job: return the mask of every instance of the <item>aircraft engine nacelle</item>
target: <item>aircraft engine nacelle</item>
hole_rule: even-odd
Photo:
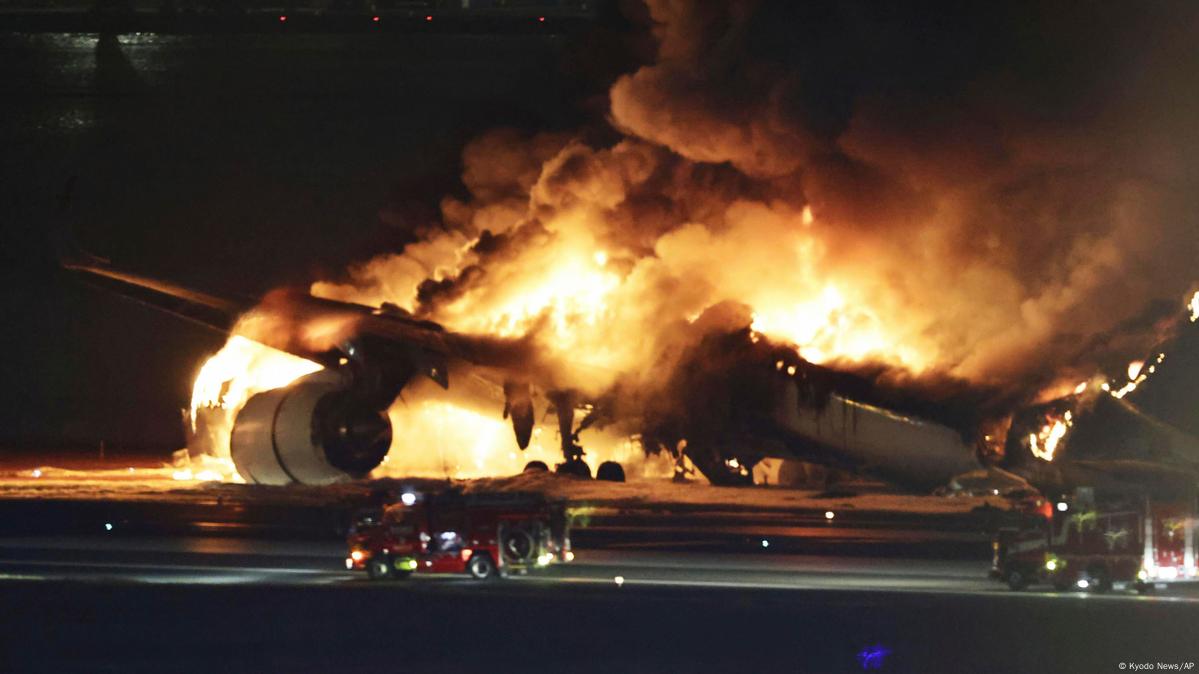
[[[381,463],[388,451],[392,437],[391,424],[385,412],[363,402],[348,391],[342,379],[333,372],[323,371],[308,376],[287,387],[259,393],[250,398],[235,420],[230,443],[231,457],[240,475],[249,482],[273,485],[283,485],[295,483],[321,485],[364,476]]]

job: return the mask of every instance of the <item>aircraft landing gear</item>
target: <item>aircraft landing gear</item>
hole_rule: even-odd
[[[591,469],[589,465],[579,457],[573,460],[569,460],[557,465],[556,471],[558,474],[567,475],[588,479],[592,477]]]
[[[576,429],[574,423],[574,418],[578,400],[575,392],[567,390],[550,391],[547,396],[552,403],[556,412],[564,462],[556,466],[556,472],[560,474],[589,479],[593,476],[590,465],[583,459],[584,451],[578,440],[579,432],[591,425],[597,418],[594,412],[589,413]],[[622,466],[613,460],[601,463],[595,475],[597,479],[616,482],[625,482],[625,474]]]

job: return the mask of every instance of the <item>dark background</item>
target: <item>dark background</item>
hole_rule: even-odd
[[[85,246],[123,266],[205,287],[257,293],[282,284],[304,284],[381,250],[398,236],[379,216],[383,209],[411,210],[418,203],[433,215],[440,198],[459,189],[460,148],[475,134],[501,124],[530,129],[573,128],[590,115],[587,96],[605,86],[604,59],[617,38],[597,30],[570,34],[319,34],[125,35],[0,33],[0,218],[2,222],[3,402],[0,406],[0,443],[9,451],[96,447],[102,439],[112,449],[161,453],[183,445],[179,409],[186,405],[195,368],[224,338],[85,286],[56,268],[50,236],[60,194],[71,175],[78,178],[65,217]]]

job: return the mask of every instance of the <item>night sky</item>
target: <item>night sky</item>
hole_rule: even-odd
[[[110,446],[162,450],[183,445],[178,409],[186,404],[195,367],[224,342],[221,337],[90,288],[55,268],[49,234],[57,197],[72,174],[78,179],[67,217],[83,244],[117,264],[196,285],[258,294],[282,284],[304,284],[400,238],[379,216],[389,206],[404,212],[435,205],[455,189],[460,148],[473,134],[500,124],[543,129],[574,125],[582,117],[577,102],[587,77],[570,76],[562,57],[571,47],[564,38],[525,36],[129,36],[99,44],[93,35],[0,35],[0,146],[4,147],[0,199],[3,221],[4,406],[0,407],[0,441],[12,447],[92,446],[104,438]]]

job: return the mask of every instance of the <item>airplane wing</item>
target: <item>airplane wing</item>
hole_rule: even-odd
[[[537,370],[536,359],[531,358],[531,346],[523,340],[501,339],[452,333],[433,322],[417,319],[394,307],[379,308],[315,297],[300,289],[279,289],[257,299],[212,293],[114,267],[106,260],[75,247],[59,253],[61,267],[84,277],[85,281],[136,302],[224,334],[237,333],[271,347],[333,368],[359,358],[406,355],[410,360],[431,361],[424,373],[444,387],[448,385],[445,368],[435,371],[434,360],[455,359],[489,370]],[[363,349],[372,349],[384,353],[362,354]]]
[[[356,409],[376,410],[381,415],[414,378],[427,378],[443,389],[450,389],[452,376],[454,400],[469,407],[492,409],[511,420],[518,444],[523,449],[529,445],[535,419],[530,386],[539,386],[553,401],[556,390],[552,367],[528,339],[505,339],[449,332],[438,324],[416,318],[394,306],[373,307],[315,297],[300,289],[279,289],[257,299],[213,293],[114,267],[109,261],[89,253],[65,236],[59,242],[60,266],[83,277],[85,281],[139,303],[224,334],[237,334],[265,345],[318,363],[340,375]],[[564,428],[564,451],[574,452],[572,428],[574,406],[558,405]],[[303,481],[282,470],[293,481]]]
[[[112,268],[106,260],[80,250],[68,256],[60,256],[60,264],[64,269],[81,274],[89,284],[114,292],[131,300],[171,314],[183,319],[226,334],[232,330],[239,317],[251,309],[253,305],[243,300],[221,297],[151,278]]]

